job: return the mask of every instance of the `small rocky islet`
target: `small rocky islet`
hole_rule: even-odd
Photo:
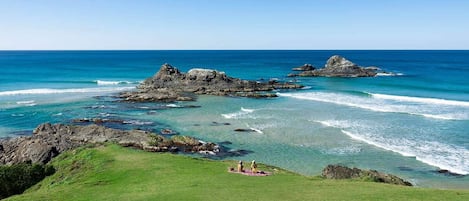
[[[316,68],[310,64],[305,64],[302,66],[291,69],[294,71],[303,71],[300,73],[292,73],[287,76],[294,77],[298,76],[303,77],[373,77],[377,75],[381,70],[380,68],[374,66],[364,67],[358,65],[339,55],[334,55],[328,59],[326,63],[324,68]]]
[[[238,156],[250,153],[250,151],[242,150],[232,150],[228,151],[221,145],[209,142],[204,142],[192,137],[176,135],[169,138],[162,135],[140,130],[125,130],[110,128],[100,125],[112,120],[92,119],[74,119],[73,123],[93,123],[89,125],[71,125],[43,123],[33,130],[32,135],[9,139],[0,139],[0,165],[7,165],[25,163],[37,163],[44,164],[48,162],[54,157],[65,151],[85,145],[97,145],[108,142],[153,152],[181,152],[198,153],[206,155],[223,156]],[[208,69],[191,69],[185,74],[169,64],[163,64],[155,75],[147,79],[138,86],[136,90],[123,92],[118,95],[121,101],[128,102],[160,102],[191,101],[195,100],[197,95],[201,94],[223,96],[235,96],[257,98],[277,97],[273,90],[294,89],[300,89],[304,86],[290,82],[281,82],[273,80],[265,82],[243,80],[231,77],[220,71]],[[340,56],[334,55],[327,62],[325,68],[317,69],[309,64],[292,69],[301,73],[288,76],[315,76],[338,77],[370,77],[375,76],[379,68],[373,67],[361,67]],[[370,177],[375,181],[409,186],[411,184],[395,176],[373,171],[363,171],[356,168],[352,169],[340,166],[328,166],[323,171],[323,177],[333,179],[347,179],[361,177]],[[163,130],[161,134],[176,134],[169,130]],[[250,132],[251,130],[236,129],[240,132]],[[126,122],[114,120],[110,123],[124,123]]]

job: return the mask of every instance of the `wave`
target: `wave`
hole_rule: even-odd
[[[178,108],[183,107],[175,104],[167,104],[166,107],[173,108]]]
[[[132,120],[126,120],[128,121],[123,121],[123,124],[139,125],[150,125],[154,124],[154,123],[150,121],[146,121]]]
[[[240,111],[232,113],[225,114],[221,114],[224,118],[229,119],[235,119],[244,118],[248,116],[248,114],[252,113],[256,110],[252,109],[248,109],[241,107]]]
[[[17,101],[16,104],[20,105],[24,105],[31,104],[35,102],[35,100],[30,100],[26,101]]]
[[[269,126],[264,126],[266,125],[262,126],[263,125],[259,126],[255,127],[251,126],[250,125],[246,123],[246,126],[253,131],[254,131],[260,134],[263,134],[263,131],[261,131]]]
[[[304,93],[278,93],[279,96],[289,97],[299,99],[330,103],[369,110],[377,112],[396,113],[401,113],[420,116],[428,118],[447,120],[469,120],[469,109],[468,111],[469,102],[449,100],[430,98],[411,97],[366,93],[368,96],[359,96],[342,93],[326,92],[306,92]]]
[[[80,88],[58,89],[47,88],[33,89],[17,90],[9,91],[2,91],[0,92],[0,96],[24,95],[30,95],[51,94],[72,93],[87,93],[106,92],[110,92],[128,90],[134,89],[134,87],[103,87],[99,88]]]
[[[450,100],[444,99],[433,98],[415,97],[405,96],[391,95],[383,94],[371,93],[367,93],[370,95],[374,98],[379,99],[380,99],[409,102],[421,103],[430,104],[445,105],[458,106],[469,107],[469,102],[465,101]]]
[[[370,131],[362,131],[356,129],[357,123],[353,124],[347,121],[341,121],[332,120],[328,121],[314,121],[328,127],[338,128],[344,134],[355,140],[359,141],[390,151],[398,153],[403,156],[408,157],[414,157],[418,160],[429,165],[448,170],[454,173],[465,175],[469,174],[469,151],[463,147],[456,146],[433,141],[421,141],[403,138],[395,139],[388,136],[384,137],[379,134],[370,133]],[[377,131],[377,133],[381,133],[381,131]]]
[[[375,75],[377,76],[401,76],[405,74],[401,73],[392,73],[380,72]]]
[[[247,109],[243,107],[241,107],[241,111],[249,113],[251,113],[255,111],[254,109]]]
[[[92,81],[98,85],[115,85],[132,84],[137,84],[141,82],[122,81],[110,81],[98,80],[94,80],[96,81]]]

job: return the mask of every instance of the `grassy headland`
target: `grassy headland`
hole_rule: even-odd
[[[328,180],[317,177],[307,177],[276,168],[260,165],[259,169],[273,172],[273,176],[261,177],[251,177],[226,172],[229,166],[235,166],[236,162],[224,161],[224,162],[193,158],[181,155],[152,153],[120,147],[116,145],[107,145],[102,147],[92,148],[83,148],[63,153],[52,161],[52,165],[56,168],[56,173],[48,177],[22,194],[11,197],[6,200],[202,200],[206,201],[213,200],[354,200],[469,200],[469,191],[427,189],[353,180]]]

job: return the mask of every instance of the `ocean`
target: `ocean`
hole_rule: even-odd
[[[126,124],[110,126],[126,129],[144,129],[158,132],[162,129],[169,128],[181,134],[193,136],[205,141],[223,142],[228,148],[250,150],[249,154],[225,159],[256,161],[273,165],[306,175],[318,175],[327,164],[338,164],[382,171],[400,176],[421,187],[469,189],[469,157],[469,59],[469,51],[343,51],[339,50],[315,51],[276,50],[266,51],[245,51],[241,50],[219,51],[182,51],[0,51],[0,137],[12,137],[31,135],[31,130],[42,122],[61,123],[71,123],[73,119],[88,118],[124,119]],[[201,96],[194,102],[158,103],[143,103],[133,104],[120,102],[113,96],[120,91],[131,90],[146,78],[155,74],[163,63],[169,63],[183,71],[193,68],[208,68],[226,72],[229,76],[253,80],[267,80],[274,79],[297,82],[305,86],[302,90],[277,91],[279,98],[265,99],[255,99],[231,97]],[[340,55],[362,66],[377,66],[386,71],[396,73],[367,78],[350,78],[286,77],[294,67],[309,63],[316,67],[322,67],[331,55]],[[257,132],[234,132],[238,128],[251,128]],[[437,169],[445,169],[457,174],[438,173]],[[183,107],[193,105],[202,107]]]

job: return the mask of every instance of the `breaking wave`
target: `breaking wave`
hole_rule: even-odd
[[[243,107],[241,107],[240,111],[232,113],[225,114],[221,114],[224,118],[229,119],[237,119],[250,117],[249,114],[254,112],[256,110],[252,109],[248,109]]]
[[[378,99],[391,100],[405,102],[411,102],[428,104],[445,105],[468,107],[469,107],[469,102],[463,101],[452,100],[433,98],[415,97],[405,96],[391,95],[383,94],[371,93],[367,93],[370,95],[374,98]]]
[[[140,82],[124,81],[108,81],[100,80],[99,80],[92,81],[98,85],[116,85],[133,84],[137,84]]]
[[[365,96],[360,96],[342,93],[326,92],[308,92],[306,93],[278,93],[279,96],[289,97],[299,99],[308,100],[331,103],[341,105],[359,108],[378,112],[401,113],[422,116],[428,118],[447,120],[469,120],[469,102],[443,99],[414,97],[381,94],[365,93]]]
[[[347,121],[327,120],[329,121],[314,121],[327,127],[331,127],[340,129],[342,133],[355,140],[359,141],[387,150],[395,152],[407,157],[414,157],[418,160],[429,165],[448,170],[455,173],[464,175],[469,174],[469,151],[463,147],[452,145],[434,141],[417,140],[402,138],[396,139],[388,136],[384,137],[380,135],[381,131],[377,130],[376,133],[360,124],[354,123]]]
[[[101,87],[99,88],[80,88],[58,89],[47,88],[33,89],[16,90],[10,91],[2,91],[0,92],[0,96],[25,95],[30,95],[47,94],[51,94],[72,93],[87,93],[106,92],[110,92],[128,90],[134,89],[134,87]]]

